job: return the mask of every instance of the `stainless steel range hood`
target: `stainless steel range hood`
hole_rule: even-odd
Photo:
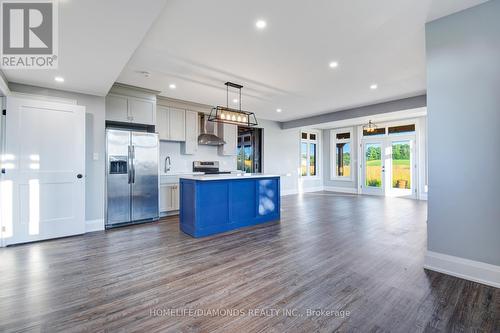
[[[222,139],[216,135],[216,129],[215,124],[217,123],[212,122],[208,122],[208,116],[203,114],[199,117],[200,125],[200,129],[201,133],[198,137],[198,143],[204,145],[219,146],[227,143]]]

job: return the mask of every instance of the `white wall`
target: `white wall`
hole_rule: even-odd
[[[105,156],[105,104],[104,97],[75,93],[20,84],[10,83],[9,85],[11,92],[16,92],[76,100],[78,105],[82,105],[86,107],[85,159],[86,175],[85,181],[86,189],[85,217],[86,221],[97,221],[102,222],[104,218],[104,208]],[[97,160],[94,160],[94,154],[97,154]]]
[[[317,190],[321,190],[323,185],[322,143],[323,143],[321,130],[315,130],[319,133],[318,162],[318,176],[311,178],[304,178],[299,176],[300,164],[300,138],[301,128],[282,130],[278,122],[259,119],[259,127],[263,128],[263,171],[264,173],[281,175],[281,190],[282,194],[289,194]]]
[[[181,142],[160,141],[160,171],[163,172],[164,168],[165,157],[170,155],[171,165],[171,172],[185,172],[192,171],[192,161],[219,161],[221,171],[235,171],[237,168],[237,161],[236,156],[223,156],[218,154],[218,148],[215,146],[199,145],[197,153],[192,155],[187,155],[181,154]]]

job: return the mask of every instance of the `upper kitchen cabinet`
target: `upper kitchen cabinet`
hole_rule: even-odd
[[[120,122],[130,122],[130,117],[128,111],[128,102],[127,97],[123,96],[115,95],[107,95],[105,101],[105,106],[106,120]]]
[[[156,94],[159,92],[120,84],[115,84],[112,88],[110,92],[106,97],[106,120],[109,121],[123,123],[129,123],[147,125],[156,125]]]
[[[182,150],[183,154],[195,154],[198,149],[198,145],[199,125],[198,112],[186,110],[185,117],[185,141],[183,145]]]
[[[218,136],[224,140],[226,144],[219,146],[219,154],[222,155],[233,156],[237,155],[237,140],[238,132],[237,125],[228,124],[222,123],[218,123]]]
[[[171,141],[179,141],[184,142],[186,139],[186,111],[181,109],[166,107],[158,105],[157,108],[157,131],[159,135],[160,140]]]

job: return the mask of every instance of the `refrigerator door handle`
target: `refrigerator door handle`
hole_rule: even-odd
[[[128,184],[131,184],[132,182],[132,164],[133,166],[132,157],[132,146],[129,145],[128,148]]]
[[[134,163],[135,157],[135,146],[131,145],[130,148],[131,146],[131,183],[135,183],[135,167]]]

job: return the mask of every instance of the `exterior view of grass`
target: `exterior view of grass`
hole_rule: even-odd
[[[365,174],[366,184],[364,185],[371,187],[382,187],[382,176],[381,172],[382,168],[381,151],[381,146],[378,144],[367,144],[366,147],[366,176]]]
[[[410,160],[392,160],[392,184],[393,188],[398,188],[411,189],[411,177]]]
[[[366,186],[375,187],[381,187],[382,183],[381,175],[382,165],[381,167],[382,161],[380,160],[368,160],[366,163]]]
[[[402,141],[400,142],[394,142],[392,146],[392,187],[395,188],[407,189],[411,189],[411,176],[410,153],[410,144],[406,141]]]
[[[409,143],[403,141],[401,142],[394,142],[392,146],[392,187],[394,188],[411,189],[411,172],[410,149]],[[382,183],[382,168],[381,149],[380,145],[374,144],[368,144],[366,148],[366,186],[375,187],[381,187]]]

